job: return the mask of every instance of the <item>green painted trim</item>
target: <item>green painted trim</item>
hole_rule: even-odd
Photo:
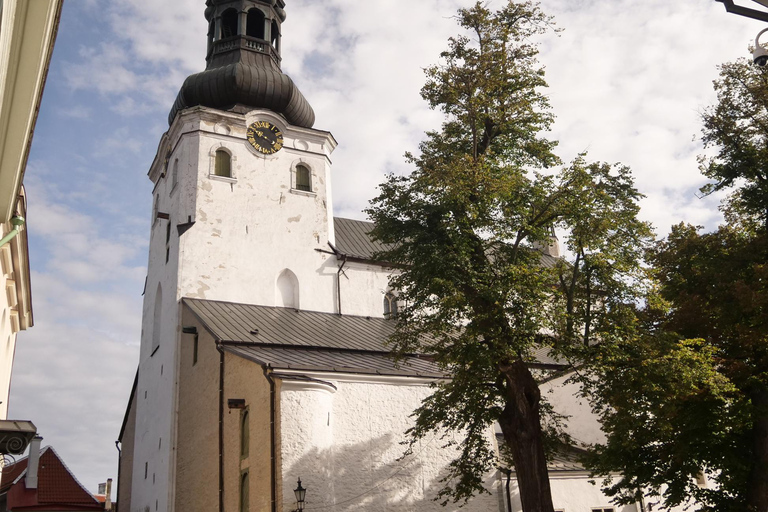
[[[14,237],[20,233],[21,229],[25,222],[24,218],[19,216],[11,218],[11,224],[15,227],[4,237],[0,241],[0,247],[11,241]]]

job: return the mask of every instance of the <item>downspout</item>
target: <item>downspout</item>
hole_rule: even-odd
[[[277,471],[276,448],[276,431],[275,424],[276,402],[276,394],[275,383],[270,370],[266,365],[263,369],[264,374],[270,384],[270,445],[271,467],[271,508],[272,512],[277,512]]]
[[[507,476],[507,483],[506,487],[507,491],[507,512],[512,512],[512,496],[509,492],[509,482],[512,478],[512,470],[510,469],[500,467],[499,470]]]
[[[219,426],[218,430],[219,458],[218,464],[219,474],[219,512],[224,512],[224,463],[223,459],[224,445],[224,433],[223,429],[224,409],[224,352],[222,348],[221,341],[216,341],[216,350],[220,353],[219,380]]]
[[[118,471],[117,478],[118,490],[120,489],[121,475],[122,449],[121,451],[120,444],[120,440],[116,440],[115,445],[119,455],[118,456]],[[119,497],[116,492],[115,501],[119,501]]]
[[[0,240],[0,247],[4,246],[7,243],[13,239],[21,230],[21,226],[23,226],[25,222],[24,218],[20,216],[16,216],[11,219],[11,223],[14,227],[7,235]]]

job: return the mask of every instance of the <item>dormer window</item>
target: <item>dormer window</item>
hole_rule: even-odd
[[[262,11],[257,8],[253,8],[248,11],[247,20],[246,35],[252,37],[260,39],[265,39],[265,17]]]
[[[222,149],[218,149],[215,154],[215,170],[214,174],[217,176],[226,177],[228,178],[231,177],[231,157],[229,153]]]
[[[236,9],[227,9],[222,13],[221,18],[221,38],[224,39],[230,37],[236,36],[238,33],[238,17]]]

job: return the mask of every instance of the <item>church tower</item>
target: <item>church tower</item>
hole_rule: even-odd
[[[169,128],[160,141],[158,152],[148,174],[154,185],[152,221],[147,278],[144,299],[139,370],[132,401],[132,433],[121,433],[124,457],[132,457],[132,473],[121,477],[130,480],[130,495],[121,506],[126,512],[173,511],[176,473],[185,470],[176,463],[179,356],[185,333],[180,319],[181,299],[186,298],[337,313],[337,261],[327,250],[334,239],[330,180],[331,154],[337,144],[330,133],[312,128],[315,113],[292,80],[281,71],[282,25],[286,18],[284,0],[206,0],[205,16],[208,21],[207,69],[186,79],[170,112]],[[215,461],[200,460],[199,465],[215,465]]]

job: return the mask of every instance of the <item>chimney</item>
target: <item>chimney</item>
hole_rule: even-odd
[[[104,510],[109,512],[112,508],[111,496],[112,478],[108,478],[106,484],[105,491],[105,495]]]
[[[37,489],[38,485],[38,474],[41,442],[43,438],[40,436],[35,436],[30,442],[25,485],[27,489]]]

